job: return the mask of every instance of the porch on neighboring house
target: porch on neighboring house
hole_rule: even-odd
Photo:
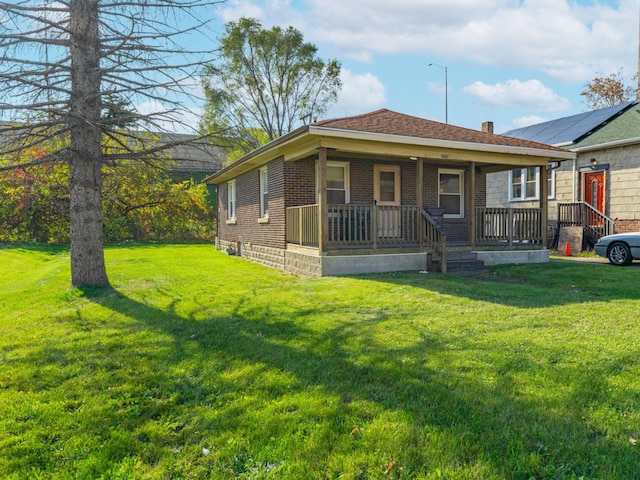
[[[604,236],[616,233],[615,228],[615,221],[597,209],[589,203],[584,201],[578,202],[557,203],[557,223],[554,227],[553,237],[550,243],[550,248],[554,248],[561,249],[565,241],[572,243],[571,249],[574,253],[584,249],[590,249]],[[563,235],[563,230],[570,230],[578,233]]]

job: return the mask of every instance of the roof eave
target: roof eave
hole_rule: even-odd
[[[208,184],[213,184],[218,183],[214,180],[225,181],[229,174],[232,174],[234,170],[240,169],[244,165],[254,159],[257,159],[269,151],[275,148],[293,140],[297,137],[302,135],[309,130],[309,126],[305,125],[282,136],[274,140],[245,155],[231,164],[225,167],[213,174],[205,178],[202,182]]]
[[[640,137],[632,137],[634,138],[623,139],[604,143],[574,148],[570,150],[578,154],[580,153],[611,148],[620,147],[637,144],[640,144]]]
[[[314,126],[309,126],[309,133],[317,136],[347,138],[383,142],[408,144],[426,147],[432,147],[453,149],[469,151],[478,151],[505,154],[537,156],[538,157],[550,157],[558,159],[567,160],[575,158],[575,154],[568,151],[562,151],[539,148],[513,146],[456,141],[387,134],[330,128]]]

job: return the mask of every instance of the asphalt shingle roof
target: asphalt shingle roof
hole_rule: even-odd
[[[381,109],[366,114],[334,119],[323,120],[312,123],[312,126],[345,130],[420,138],[493,145],[542,149],[557,151],[561,149],[545,144],[524,139],[513,138],[447,124],[399,113],[386,109]]]

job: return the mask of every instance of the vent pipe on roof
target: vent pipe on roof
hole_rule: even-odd
[[[482,132],[494,134],[494,123],[491,121],[487,121],[482,123]]]

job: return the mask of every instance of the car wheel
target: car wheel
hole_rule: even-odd
[[[615,243],[610,246],[608,253],[608,258],[611,264],[618,266],[626,266],[631,264],[632,260],[631,253],[629,248],[626,244],[622,243]]]

